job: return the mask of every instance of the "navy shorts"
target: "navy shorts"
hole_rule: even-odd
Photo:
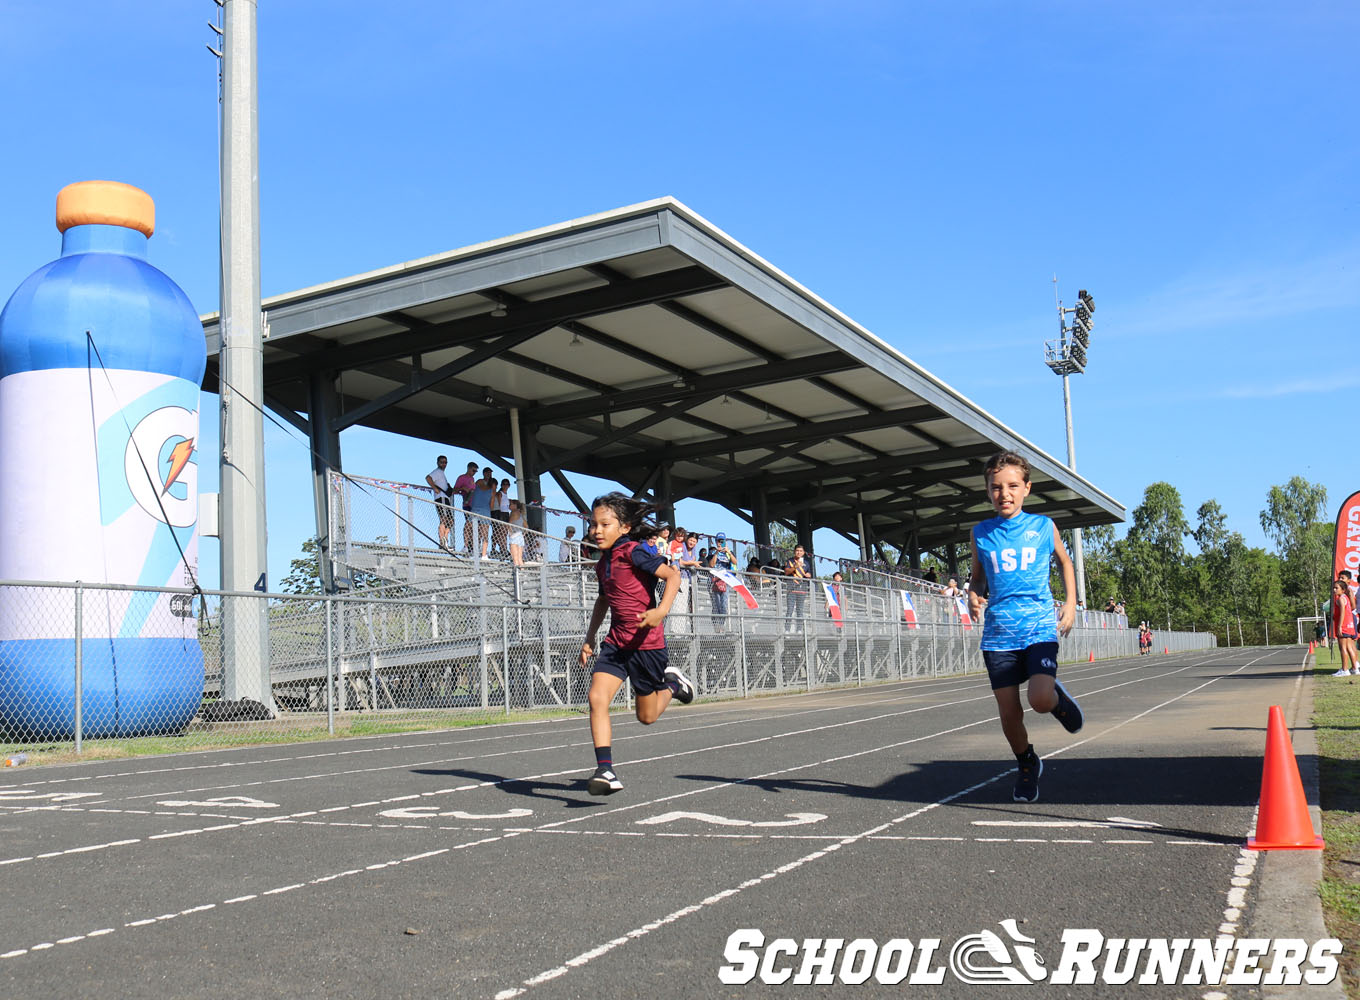
[[[592,673],[601,672],[630,681],[634,695],[646,695],[656,692],[666,686],[664,675],[668,664],[668,654],[666,648],[654,649],[622,650],[610,643],[601,643]]]
[[[1058,642],[1038,642],[1023,649],[995,651],[983,649],[982,653],[993,690],[1022,684],[1032,676],[1041,674],[1056,677]]]

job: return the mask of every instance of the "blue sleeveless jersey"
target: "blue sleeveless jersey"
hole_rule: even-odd
[[[986,608],[981,649],[994,651],[1023,649],[1035,643],[1057,641],[1056,615],[1050,583],[1050,564],[1054,549],[1054,524],[1050,518],[1022,512],[1009,519],[995,517],[980,523],[972,532],[977,553],[987,577],[989,602]]]

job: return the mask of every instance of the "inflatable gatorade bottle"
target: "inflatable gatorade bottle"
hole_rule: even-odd
[[[63,233],[61,256],[32,274],[12,295],[0,316],[0,579],[182,587],[195,584],[199,389],[206,363],[203,329],[185,293],[145,258],[154,227],[154,202],[145,192],[120,182],[94,181],[68,185],[57,196],[57,228]],[[82,601],[82,728],[86,738],[182,731],[200,705],[204,673],[193,603],[187,595],[85,589]],[[5,586],[0,589],[0,738],[69,739],[74,732],[75,594],[72,590]]]

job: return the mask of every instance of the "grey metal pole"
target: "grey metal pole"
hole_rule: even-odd
[[[521,436],[519,418],[519,411],[517,407],[510,407],[509,413],[512,454],[515,468],[517,496],[525,510],[525,520],[527,525],[527,503],[528,499],[526,479],[524,471]]]
[[[332,617],[334,609],[333,600],[328,594],[322,597],[325,611],[325,635],[327,690],[327,708],[328,734],[334,735],[335,731],[334,716],[334,673]]]
[[[74,624],[74,729],[74,753],[81,754],[83,747],[83,587],[78,580],[75,589]]]
[[[220,460],[222,589],[229,591],[267,591],[266,515],[264,502],[262,336],[259,249],[257,50],[256,33],[257,0],[223,0],[221,160],[221,240],[220,395],[222,451]],[[268,653],[267,603],[228,597],[222,608],[223,693],[228,699],[253,698],[273,710]]]
[[[1077,600],[1086,607],[1086,582],[1081,528],[1077,527],[1072,529],[1073,552],[1072,554],[1076,578]],[[1074,434],[1071,409],[1071,401],[1068,375],[1063,375],[1062,379],[1068,458],[1068,468],[1075,472],[1075,455]]]

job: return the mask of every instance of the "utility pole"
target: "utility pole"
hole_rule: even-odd
[[[1085,289],[1079,290],[1077,306],[1064,308],[1061,299],[1057,298],[1057,279],[1055,274],[1053,281],[1060,328],[1059,338],[1045,342],[1045,364],[1062,378],[1068,466],[1075,473],[1075,450],[1069,379],[1070,375],[1083,373],[1086,367],[1090,336],[1093,326],[1094,301]],[[1086,607],[1086,582],[1081,528],[1075,526],[1072,531],[1074,565],[1078,600]],[[1067,316],[1072,315],[1072,324],[1068,325]]]
[[[222,588],[227,591],[268,591],[263,437],[262,318],[261,305],[258,175],[257,0],[217,0],[221,14],[220,309],[219,392],[221,416],[220,519]],[[269,656],[267,601],[263,598],[225,598],[222,609],[223,698],[252,698],[274,711]]]

